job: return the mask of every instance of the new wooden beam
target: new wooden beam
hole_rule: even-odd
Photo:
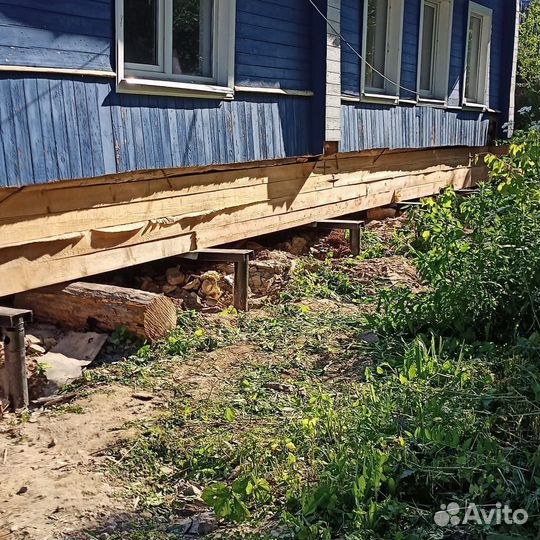
[[[292,163],[254,168],[247,164],[244,170],[212,171],[191,175],[168,176],[151,170],[146,181],[142,172],[121,176],[100,186],[95,179],[80,181],[37,186],[13,192],[0,203],[0,297],[31,289],[73,280],[134,265],[220,245],[398,202],[436,194],[442,188],[450,184],[458,188],[471,185],[487,176],[485,166],[476,166],[469,147],[423,151],[347,154],[317,163]]]

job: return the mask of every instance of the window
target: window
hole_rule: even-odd
[[[452,26],[453,0],[423,0],[422,5],[419,42],[418,73],[417,87],[420,99],[428,99],[445,101],[448,93],[448,85],[450,53],[450,45]]]
[[[398,89],[401,63],[401,45],[403,21],[403,0],[366,0],[364,4],[364,31],[363,48],[366,61],[363,66],[362,87],[364,95],[374,95],[380,97],[387,95],[395,98],[399,93]]]
[[[232,97],[234,61],[234,40],[235,0],[117,0],[118,62],[118,82],[120,91],[165,94],[171,93],[192,96],[200,95],[212,97]]]
[[[492,11],[488,8],[472,2],[470,4],[468,25],[464,93],[464,102],[467,104],[475,104],[487,106],[489,103],[489,65],[492,21]]]

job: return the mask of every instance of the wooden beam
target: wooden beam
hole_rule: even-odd
[[[0,297],[31,289],[73,280],[113,270],[224,244],[350,214],[372,208],[435,194],[450,183],[459,189],[487,176],[485,166],[476,166],[470,148],[421,151],[370,151],[352,155],[340,154],[316,163],[288,163],[254,168],[249,164],[242,170],[236,166],[228,171],[211,171],[187,175],[174,171],[174,176],[150,171],[146,180],[141,172],[110,178],[101,186],[96,179],[69,182],[29,187],[15,192],[0,202],[0,275],[10,275],[9,279],[0,279]]]

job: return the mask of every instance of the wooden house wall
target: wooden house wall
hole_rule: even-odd
[[[0,185],[15,186],[42,183],[54,180],[86,178],[127,171],[231,163],[304,155],[309,153],[311,106],[308,98],[243,94],[233,101],[225,101],[117,94],[113,89],[114,82],[84,79],[14,76],[10,74],[0,77]]]
[[[238,93],[234,101],[117,94],[114,79],[28,74],[18,75],[6,72],[0,75],[0,186],[13,186],[89,177],[135,170],[234,163],[306,155],[313,150],[312,113],[309,97]],[[0,5],[0,64],[104,71],[111,73],[114,69],[114,0],[51,0],[45,4],[36,0],[4,1]],[[312,76],[309,58],[311,44],[309,4],[292,0],[237,0],[236,57],[236,85],[309,91]]]
[[[7,65],[94,70],[110,72],[115,70],[114,15],[114,0],[50,0],[46,2],[35,0],[2,0],[0,4],[0,65]],[[236,49],[236,84],[242,86],[269,87],[308,91],[311,87],[311,12],[309,2],[294,0],[237,0]]]
[[[245,87],[315,91],[315,97],[308,97],[238,92],[234,101],[117,94],[113,79],[86,76],[1,73],[0,78],[0,186],[18,186],[147,169],[211,165],[275,159],[321,153],[324,140],[324,100],[316,98],[321,93],[325,62],[319,61],[325,55],[317,53],[322,37],[317,30],[317,17],[307,0],[237,0],[235,84]],[[114,0],[0,0],[0,65],[93,70],[114,73]],[[374,148],[419,148],[438,144],[485,145],[487,137],[488,117],[460,111],[444,111],[406,106],[389,107],[359,103],[342,104],[342,152]],[[492,105],[504,106],[508,94],[500,91],[501,81],[507,82],[508,55],[501,55],[503,43],[501,10],[495,9],[492,80]],[[403,83],[410,84],[415,72],[418,0],[407,0],[403,57]],[[362,0],[342,0],[342,33],[360,51]],[[342,90],[346,95],[358,94],[360,62],[347,47],[342,47]],[[463,41],[465,0],[455,0],[455,41]],[[451,75],[460,76],[463,52],[457,44],[453,49]],[[481,0],[491,6],[502,4],[503,0]]]
[[[448,108],[439,108],[401,104],[394,106],[375,105],[365,102],[345,102],[342,106],[342,150],[346,152],[380,147],[391,148],[420,148],[438,145],[483,145],[487,143],[490,114],[459,109],[462,95],[468,12],[468,0],[454,0],[453,24],[449,71]],[[491,57],[490,62],[490,108],[502,112],[499,116],[499,126],[503,124],[507,112],[509,89],[509,68],[511,61],[506,51],[512,48],[513,36],[513,18],[511,12],[514,8],[512,0],[476,0],[493,9]],[[400,84],[407,89],[416,90],[421,0],[405,0]],[[365,0],[342,0],[342,34],[358,51],[362,51],[362,19]],[[361,60],[347,47],[342,47],[342,91],[345,96],[360,97]],[[414,99],[416,95],[401,88],[399,96],[403,99]]]

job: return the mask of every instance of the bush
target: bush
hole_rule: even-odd
[[[501,340],[512,338],[520,334],[528,336],[540,327],[538,317],[540,288],[540,132],[532,130],[522,140],[511,145],[507,156],[487,155],[486,162],[490,170],[490,181],[481,185],[478,193],[467,199],[459,196],[450,187],[436,199],[425,200],[421,209],[414,214],[412,220],[417,233],[417,240],[413,252],[414,261],[430,289],[426,292],[415,295],[405,290],[386,291],[381,297],[380,307],[382,316],[377,319],[379,326],[386,330],[417,333],[428,329],[440,334],[454,335],[471,339]]]

